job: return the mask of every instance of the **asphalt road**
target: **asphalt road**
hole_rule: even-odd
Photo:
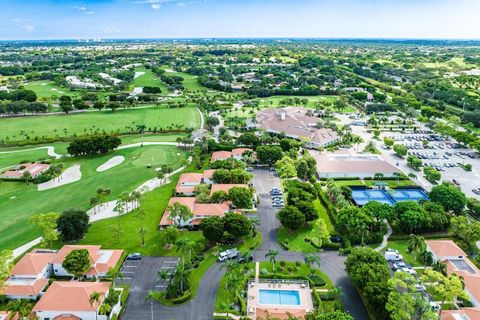
[[[276,215],[279,209],[272,207],[269,193],[273,187],[280,187],[280,180],[275,174],[267,169],[255,169],[254,186],[259,197],[260,201],[257,208],[257,212],[260,223],[259,227],[262,233],[262,245],[253,254],[255,261],[269,261],[265,256],[266,252],[271,249],[278,250],[277,261],[283,260],[292,261],[303,261],[305,254],[288,251],[283,249],[276,241],[276,232],[280,225]],[[341,299],[346,311],[352,315],[356,320],[368,320],[368,314],[358,293],[349,279],[344,266],[346,257],[338,255],[337,251],[326,251],[319,254],[321,258],[321,265],[320,269],[327,274],[332,281],[334,285],[340,288],[342,293]]]

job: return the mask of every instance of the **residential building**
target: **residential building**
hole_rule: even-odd
[[[203,175],[200,173],[182,173],[177,183],[175,193],[176,191],[176,195],[183,196],[191,196],[195,195],[195,187],[201,184]]]
[[[35,178],[40,175],[46,171],[50,168],[50,164],[45,164],[33,162],[34,163],[29,163],[21,164],[17,166],[13,169],[3,172],[0,176],[0,178],[5,179],[22,179],[24,172],[29,172],[31,176],[32,179]]]
[[[52,262],[56,255],[56,251],[44,250],[35,250],[26,254],[16,263],[11,272],[11,274],[2,293],[9,299],[21,299],[36,300],[41,294],[48,283],[48,279],[52,273]]]
[[[304,145],[308,148],[315,148],[326,147],[340,141],[340,138],[336,132],[330,129],[316,127],[322,121],[313,115],[311,111],[306,108],[298,107],[287,107],[283,108],[278,108],[264,109],[257,113],[256,119],[257,127],[271,133],[282,134],[290,138],[297,139],[304,139],[308,142]]]
[[[467,308],[463,308],[459,310],[445,310],[441,312],[441,320],[476,320],[480,319],[480,308],[476,308],[468,307]]]
[[[377,155],[371,154],[330,153],[323,152],[319,153],[313,151],[309,153],[315,158],[317,165],[317,173],[320,178],[373,178],[377,174],[383,174],[384,177],[392,177],[402,172],[397,168]]]
[[[236,148],[231,151],[219,151],[213,152],[211,158],[211,162],[214,162],[218,160],[225,160],[229,158],[234,158],[238,160],[242,160],[242,156],[245,151],[252,151],[253,153],[253,150],[249,148]]]
[[[19,320],[19,318],[18,314],[16,314],[12,316],[9,312],[5,311],[0,311],[0,320]]]
[[[220,204],[208,203],[196,203],[195,197],[172,197],[169,202],[167,207],[161,220],[160,225],[162,227],[172,225],[175,223],[169,218],[170,212],[169,208],[175,203],[179,203],[188,207],[193,214],[193,217],[187,221],[178,221],[178,224],[183,227],[188,226],[192,226],[201,224],[202,219],[215,216],[223,217],[229,210],[229,203],[225,202]]]
[[[208,169],[204,171],[202,177],[202,183],[210,185],[214,184],[214,181],[212,180],[214,172],[217,171],[214,169]]]
[[[431,252],[435,261],[442,261],[447,267],[447,274],[453,274],[453,273],[462,278],[465,286],[464,290],[469,296],[473,307],[480,307],[480,271],[468,258],[466,253],[452,240],[426,240],[427,250]]]
[[[59,276],[73,276],[65,270],[62,265],[65,259],[69,253],[75,250],[86,249],[92,262],[91,268],[87,271],[86,276],[90,278],[99,278],[106,277],[108,270],[115,267],[120,260],[124,250],[103,250],[100,245],[64,245],[58,252],[52,262],[54,275]]]
[[[100,299],[98,306],[100,306],[108,296],[111,282],[83,282],[61,281],[55,281],[50,286],[45,293],[37,303],[33,309],[33,311],[40,320],[107,320],[107,315],[97,315],[97,306],[95,303],[90,303],[90,297],[92,293],[96,292],[100,294]],[[119,301],[112,309],[111,313],[118,314],[120,307]]]

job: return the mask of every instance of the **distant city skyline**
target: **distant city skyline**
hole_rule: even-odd
[[[75,0],[10,1],[0,0],[0,40],[88,39],[145,38],[390,38],[413,39],[480,39],[480,20],[477,15],[480,10],[480,0],[338,0],[334,1],[314,0],[246,0],[242,1],[226,0],[88,0],[79,1]]]

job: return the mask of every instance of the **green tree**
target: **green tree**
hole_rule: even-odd
[[[26,182],[27,185],[29,185],[29,183],[32,179],[32,176],[30,172],[28,171],[24,171],[22,175],[22,179]]]
[[[123,274],[122,273],[119,268],[114,268],[110,267],[107,272],[106,274],[109,279],[111,279],[113,287],[114,289],[116,285],[116,280],[119,279],[123,280],[124,278]]]
[[[57,228],[59,232],[63,242],[68,242],[82,239],[88,230],[89,226],[89,217],[85,210],[81,209],[72,209],[65,209],[60,215],[57,221],[58,226]]]
[[[222,218],[218,217],[214,216],[216,217],[210,217],[202,220],[200,226],[200,230],[201,230],[204,237],[209,241],[215,243],[221,242],[223,240],[224,232],[224,222]]]
[[[386,137],[385,136],[383,140],[384,142],[384,143],[387,148],[391,148],[394,144],[395,142],[392,138]]]
[[[161,232],[160,242],[162,246],[163,246],[169,249],[174,245],[180,236],[180,232],[178,228],[175,226],[169,226]]]
[[[432,183],[435,183],[441,179],[441,173],[435,169],[429,166],[425,167],[424,167],[423,171],[426,179]]]
[[[169,212],[169,216],[168,219],[173,222],[176,226],[180,226],[188,222],[188,220],[192,218],[193,214],[190,209],[186,206],[178,202],[176,202],[168,208]]]
[[[297,176],[297,170],[295,162],[296,161],[287,156],[284,156],[274,164],[280,177],[283,178],[292,178]],[[305,172],[306,174],[308,168],[306,167],[305,168]],[[304,162],[305,166],[306,166],[306,163]]]
[[[143,146],[144,140],[144,135],[145,131],[147,128],[145,124],[140,124],[136,125],[136,128],[137,132],[141,134],[141,146]]]
[[[450,231],[454,237],[458,239],[465,247],[469,248],[473,248],[476,241],[480,240],[480,222],[478,222],[465,216],[458,216],[460,217],[455,217],[451,219],[451,226]]]
[[[63,268],[70,274],[74,275],[78,280],[90,269],[92,265],[92,261],[90,257],[87,249],[79,249],[77,250],[72,250],[65,258],[62,264]]]
[[[241,239],[241,238],[250,234],[252,228],[251,226],[251,222],[248,218],[243,215],[234,213],[226,213],[223,219],[224,221],[224,227],[226,231],[237,239]]]
[[[229,198],[232,202],[233,205],[237,208],[245,209],[249,209],[252,208],[253,202],[252,195],[253,197],[252,191],[250,188],[238,187],[232,187],[228,192]]]
[[[294,206],[288,205],[280,210],[277,214],[277,216],[283,226],[291,231],[299,230],[298,229],[305,225],[306,219],[305,214],[298,209]]]
[[[42,234],[42,244],[45,246],[49,244],[51,249],[53,246],[53,241],[58,240],[59,233],[57,230],[57,221],[60,215],[60,214],[53,212],[43,214],[37,214],[30,217],[29,221],[37,226],[41,230]]]
[[[6,309],[9,313],[9,319],[15,319],[16,315],[19,319],[26,319],[31,317],[32,315],[32,310],[34,306],[34,304],[32,301],[21,299],[17,300],[12,300],[7,303]]]
[[[333,311],[322,313],[318,313],[312,312],[308,314],[307,313],[306,320],[354,320],[352,316],[346,313],[339,310],[335,311]]]
[[[7,280],[10,276],[11,271],[13,266],[13,252],[9,250],[4,250],[0,252],[0,292],[2,292]]]
[[[282,158],[283,154],[282,149],[280,146],[275,146],[261,145],[256,149],[257,157],[257,158],[260,163],[272,165]]]
[[[443,183],[439,185],[434,187],[433,187],[429,194],[429,197],[432,202],[438,203],[442,205],[446,211],[451,211],[457,214],[462,213],[467,203],[467,199],[464,193],[455,186],[449,183]]]
[[[393,147],[394,152],[398,155],[396,156],[402,157],[402,158],[407,155],[408,151],[407,147],[406,147],[403,145],[399,144],[395,144]]]
[[[304,260],[305,263],[311,271],[312,273],[313,271],[313,265],[317,265],[318,268],[320,268],[320,265],[321,259],[319,255],[310,254],[306,254],[308,255],[305,255]]]
[[[213,193],[210,198],[211,203],[222,203],[228,200],[229,198],[228,193],[222,190],[220,190]]]

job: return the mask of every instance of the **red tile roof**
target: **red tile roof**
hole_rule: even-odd
[[[95,311],[95,305],[89,304],[90,296],[93,292],[97,292],[102,295],[101,302],[110,288],[111,282],[89,282],[55,281],[50,286],[45,293],[37,303],[33,309],[33,311],[53,311],[68,312]]]
[[[461,256],[466,257],[467,255],[454,241],[450,240],[426,240],[425,242],[430,249],[430,250],[434,252],[437,257],[441,259],[441,257],[457,257]]]
[[[211,162],[214,162],[218,160],[224,160],[232,157],[232,153],[229,151],[215,151],[217,152],[213,152],[211,158]]]
[[[244,184],[213,184],[211,190],[210,195],[218,191],[223,191],[228,193],[229,190],[235,187],[249,188],[248,187],[248,185]]]
[[[445,310],[441,312],[441,320],[461,320],[459,319],[468,320],[479,320],[480,318],[480,310],[479,306],[474,308],[463,308],[459,310]]]
[[[42,272],[42,270],[52,262],[56,255],[56,252],[47,252],[43,253],[37,252],[32,252],[26,254],[16,263],[11,272],[11,275],[15,276],[36,275]]]
[[[212,178],[214,173],[217,170],[213,169],[208,169],[203,172],[202,178],[205,179],[210,179]]]
[[[249,148],[237,148],[232,150],[232,155],[235,156],[242,156],[245,151],[252,151],[253,153],[253,150]]]
[[[7,281],[7,284],[4,289],[2,294],[9,296],[37,296],[46,287],[48,283],[48,279],[43,278],[39,278],[29,283],[27,279],[24,282],[20,280],[11,282]]]
[[[168,209],[172,205],[177,202],[188,207],[192,212],[194,216],[223,216],[229,209],[229,205],[226,203],[219,204],[201,203],[195,203],[195,197],[172,197],[169,202],[167,207],[161,220],[160,225],[164,226],[167,225],[171,225],[174,223],[168,219],[170,213]]]
[[[301,309],[279,308],[258,308],[257,306],[256,311],[256,318],[259,319],[266,319],[270,317],[269,319],[276,319],[285,320],[290,319],[290,315],[291,316],[296,318],[305,319],[306,314],[305,310]],[[289,314],[286,313],[288,312]]]
[[[47,170],[50,166],[49,164],[31,163],[25,163],[27,164],[22,164],[17,166],[15,169],[9,170],[0,175],[3,178],[18,179],[22,177],[24,172],[26,171],[30,172],[30,173],[33,179],[34,178],[42,173]],[[21,167],[25,167],[22,170]]]

